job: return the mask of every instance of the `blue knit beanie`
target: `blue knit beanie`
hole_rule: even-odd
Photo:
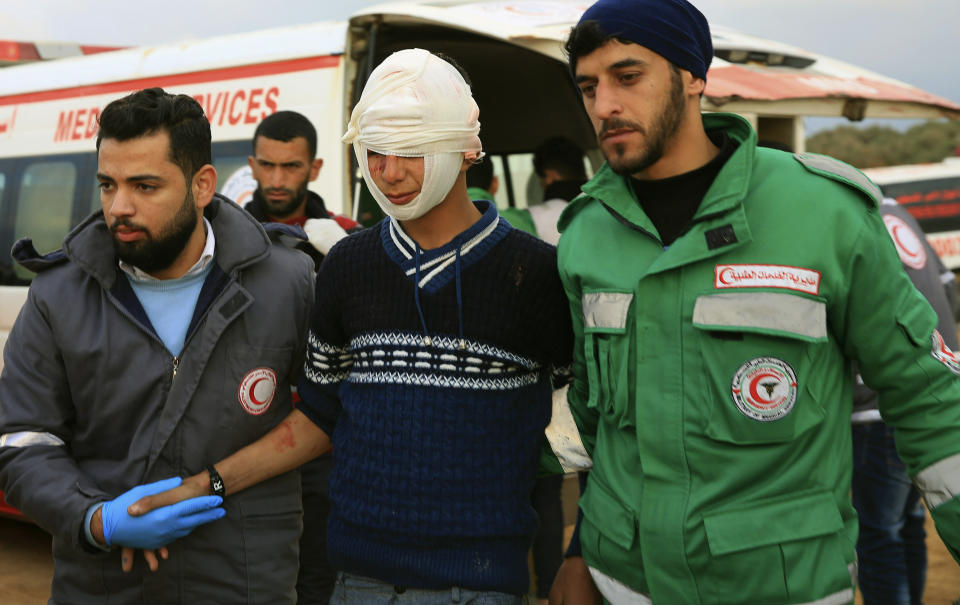
[[[702,13],[686,0],[599,0],[583,13],[580,22],[595,21],[607,35],[637,43],[653,51],[695,76],[705,80],[707,71],[713,57],[712,41],[708,23]]]

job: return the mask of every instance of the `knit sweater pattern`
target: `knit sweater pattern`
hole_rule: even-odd
[[[568,306],[557,274],[555,248],[509,226],[488,202],[476,202],[484,217],[440,249],[422,251],[393,219],[344,239],[332,249],[320,271],[305,373],[301,382],[302,410],[333,437],[334,469],[329,486],[333,506],[327,536],[330,559],[335,568],[402,586],[432,589],[455,587],[523,594],[528,588],[526,555],[538,522],[529,502],[545,428],[551,413],[551,381],[568,373],[572,346]]]

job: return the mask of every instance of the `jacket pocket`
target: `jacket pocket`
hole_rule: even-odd
[[[637,573],[635,562],[639,557],[639,548],[635,548],[638,541],[638,530],[636,516],[623,506],[608,487],[599,480],[599,473],[594,472],[590,474],[588,486],[580,499],[579,505],[583,512],[583,518],[580,530],[581,546],[588,561],[594,566],[607,571],[621,569],[624,564],[634,568],[630,573]]]
[[[301,496],[298,472],[293,470],[231,495],[223,501],[226,515],[223,519],[199,527],[188,536],[173,544],[181,549],[171,553],[171,564],[176,559],[180,572],[178,589],[182,596],[152,602],[172,603],[293,604],[296,600],[295,588],[298,565],[298,546],[301,529]]]
[[[703,386],[707,436],[715,440],[743,445],[788,442],[821,422],[825,415],[814,378],[817,352],[827,343],[826,304],[822,301],[789,294],[765,292],[731,292],[697,297],[692,322],[698,333],[700,355],[703,371]]]
[[[910,296],[901,301],[896,318],[898,324],[903,332],[914,346],[921,347],[929,346],[931,342],[931,333],[937,328],[936,315],[930,312],[929,305],[917,304],[917,300]]]
[[[808,491],[704,515],[704,524],[710,555],[701,586],[710,593],[710,601],[730,604],[745,603],[777,603],[813,601],[851,589],[852,583],[849,569],[853,547],[843,534],[844,524],[832,494],[826,491]]]
[[[584,330],[584,354],[589,390],[588,406],[597,409],[619,428],[634,425],[634,412],[631,393],[633,388],[629,378],[632,353],[629,314],[634,295],[629,292],[584,292],[582,299]]]

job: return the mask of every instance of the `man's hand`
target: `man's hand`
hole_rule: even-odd
[[[115,545],[152,550],[160,548],[173,541],[188,534],[196,527],[223,517],[226,513],[220,506],[222,499],[217,496],[206,496],[179,501],[172,505],[159,507],[142,516],[130,516],[128,509],[132,503],[144,497],[168,491],[181,485],[181,478],[176,477],[136,487],[113,500],[104,503],[99,512],[102,519],[102,534],[103,542],[109,546]],[[91,524],[91,531],[97,531],[95,518]],[[101,537],[94,534],[97,539]]]
[[[184,480],[182,484],[165,492],[142,498],[129,506],[127,512],[133,517],[141,516],[155,509],[177,503],[191,498],[207,496],[209,481],[205,472]],[[170,556],[166,547],[161,547],[155,552],[149,549],[142,550],[143,556],[150,570],[155,572],[159,567],[159,559],[167,560]],[[132,571],[135,553],[135,549],[124,546],[121,555],[121,565],[124,572]]]
[[[192,499],[201,499],[207,497],[214,498],[209,493],[209,476],[206,470],[172,485],[170,489],[143,493],[139,499],[129,504],[126,512],[132,517],[140,517],[160,508],[172,505]],[[219,502],[215,506],[219,506]]]
[[[567,557],[562,563],[557,573],[549,594],[549,605],[598,605],[602,604],[602,598],[593,581],[586,564],[582,557]]]

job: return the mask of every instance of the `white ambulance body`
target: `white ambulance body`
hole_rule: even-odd
[[[107,103],[135,90],[156,86],[195,97],[204,107],[212,126],[214,159],[222,189],[247,161],[256,123],[277,110],[294,110],[305,114],[318,129],[318,156],[324,160],[323,171],[310,187],[322,195],[331,210],[374,221],[378,210],[360,183],[350,149],[339,141],[349,115],[371,68],[393,51],[414,46],[444,52],[457,60],[469,72],[481,113],[481,137],[501,182],[497,204],[524,207],[542,195],[532,174],[530,150],[548,136],[564,135],[584,146],[595,169],[601,161],[593,133],[568,72],[562,47],[568,31],[590,3],[561,1],[440,2],[385,3],[357,13],[349,22],[316,23],[163,46],[130,49],[0,69],[0,249],[7,251],[19,237],[30,236],[41,253],[57,249],[68,230],[101,206],[95,180],[97,116]],[[960,105],[889,78],[789,46],[714,27],[716,57],[708,75],[704,111],[736,111],[752,120],[761,138],[804,150],[803,117],[814,116],[929,118],[960,115]],[[1,346],[24,298],[30,274],[0,255],[0,342]],[[233,198],[243,203],[250,195],[249,188],[232,186]]]

